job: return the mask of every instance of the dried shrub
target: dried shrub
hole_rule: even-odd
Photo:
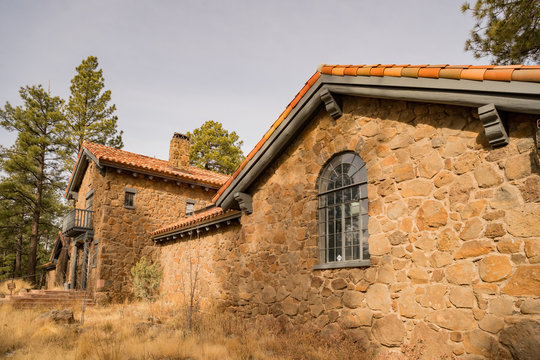
[[[133,277],[133,290],[136,298],[149,301],[154,301],[157,297],[162,278],[162,272],[158,264],[156,263],[150,265],[146,263],[146,258],[142,257],[131,269],[131,273]]]

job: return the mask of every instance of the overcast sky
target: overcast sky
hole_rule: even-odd
[[[243,151],[249,152],[321,63],[336,64],[486,64],[488,59],[476,60],[462,49],[473,23],[471,16],[460,12],[461,1],[445,0],[384,0],[228,1],[222,0],[204,1],[150,1],[0,0],[0,104],[20,104],[18,90],[23,85],[50,84],[51,94],[68,99],[70,82],[80,61],[90,55],[97,56],[104,73],[106,88],[112,90],[112,102],[117,105],[118,125],[124,132],[125,150],[167,159],[169,141],[173,133],[191,131],[207,120],[220,121],[229,131],[236,131],[244,142]],[[0,145],[9,146],[15,136],[0,128]]]

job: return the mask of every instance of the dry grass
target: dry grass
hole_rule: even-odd
[[[16,294],[22,289],[33,289],[33,285],[25,280],[21,279],[16,279],[14,280],[15,288],[12,294]],[[10,293],[8,286],[12,281],[10,280],[7,280],[0,282],[0,295],[9,295]]]
[[[360,359],[367,358],[362,347],[351,339],[345,337],[324,340],[317,332],[306,328],[294,331],[286,330],[275,321],[251,323],[237,319],[229,314],[207,313],[197,317],[194,331],[187,331],[180,306],[172,303],[157,302],[152,304],[139,303],[90,308],[86,308],[84,325],[60,325],[44,321],[36,321],[36,317],[44,311],[39,309],[25,310],[12,309],[6,306],[0,307],[0,358],[7,357],[11,359],[166,359]],[[80,309],[74,309],[75,318],[80,319]]]

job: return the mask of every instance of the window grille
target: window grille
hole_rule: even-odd
[[[319,265],[315,268],[325,268],[369,265],[368,224],[367,172],[364,161],[355,152],[346,152],[336,156],[327,163],[321,172],[318,183]]]

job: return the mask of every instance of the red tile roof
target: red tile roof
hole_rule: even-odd
[[[478,66],[468,65],[430,65],[426,64],[422,65],[383,65],[379,64],[367,65],[330,65],[322,64],[317,71],[307,82],[265,134],[233,174],[219,190],[213,199],[214,204],[254,156],[262,147],[267,140],[322,74],[338,76],[366,76],[389,77],[436,78],[472,80],[517,81],[540,82],[540,66],[512,65],[499,66],[493,65]]]
[[[227,217],[227,216],[241,213],[237,210],[228,210],[225,213],[221,207],[214,207],[207,210],[197,213],[190,217],[182,219],[177,222],[157,230],[151,233],[152,237],[163,234],[187,228],[197,224],[203,224],[208,221],[213,220],[219,219],[221,217]]]
[[[324,65],[320,66],[319,70],[321,74],[344,76],[376,76],[409,77],[440,78],[459,79],[475,80],[516,81],[540,82],[540,66],[511,65],[509,66],[485,65],[480,66],[466,65],[449,65],[445,64],[439,65],[385,65],[375,64],[373,65]]]
[[[86,149],[97,158],[100,164],[116,164],[134,170],[141,170],[146,173],[170,176],[176,178],[181,181],[183,180],[213,186],[220,186],[225,183],[229,176],[211,171],[205,170],[190,166],[186,169],[181,169],[173,168],[168,165],[168,161],[162,160],[109,147],[104,145],[88,142],[84,142],[81,150]]]

